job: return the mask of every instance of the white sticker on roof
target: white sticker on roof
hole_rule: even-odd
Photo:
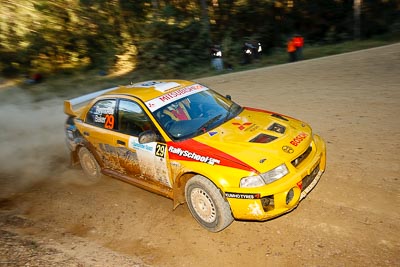
[[[161,92],[164,92],[173,88],[180,86],[180,84],[175,82],[171,82],[153,81],[148,81],[143,83],[134,85],[131,87],[145,87],[143,88],[154,87],[156,91],[157,90]]]
[[[165,94],[159,97],[153,99],[146,102],[146,106],[148,107],[150,111],[154,111],[160,108],[161,107],[173,102],[177,100],[196,93],[199,92],[203,91],[208,90],[208,88],[199,84],[195,84],[190,86],[179,89]]]

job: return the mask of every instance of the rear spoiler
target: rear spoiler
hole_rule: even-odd
[[[82,104],[91,100],[107,92],[117,89],[119,87],[112,87],[114,88],[110,88],[98,91],[91,93],[78,97],[69,100],[65,100],[64,103],[64,113],[70,116],[72,116],[76,117],[77,115],[74,110],[73,107]]]

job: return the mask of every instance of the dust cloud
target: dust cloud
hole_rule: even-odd
[[[3,128],[0,132],[0,195],[6,195],[17,192],[53,176],[59,176],[68,170],[69,159],[64,140],[64,124],[66,116],[63,112],[63,100],[55,98],[47,99],[40,101],[35,101],[31,94],[27,91],[18,87],[9,87],[0,91],[0,124]],[[2,184],[14,184],[12,189],[9,185],[6,189]],[[6,180],[12,180],[12,183],[6,183]]]

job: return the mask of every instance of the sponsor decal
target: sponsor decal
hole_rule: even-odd
[[[308,137],[308,134],[307,134],[303,132],[301,133],[295,137],[291,142],[290,140],[290,144],[295,145],[293,146],[298,146],[302,141]]]
[[[212,132],[208,132],[208,133],[211,137],[217,134],[219,132],[213,131]]]
[[[247,128],[248,127],[254,123],[248,122],[246,122],[242,124],[242,123],[233,122],[232,124],[236,126],[238,126],[239,131],[240,130],[243,130]]]
[[[146,102],[146,106],[152,111],[153,111],[177,100],[202,91],[208,90],[208,88],[203,86],[199,84],[195,84],[190,86],[179,89],[165,94],[159,97],[153,99]]]
[[[162,83],[164,82],[158,81],[146,81],[148,82],[144,82],[138,85],[133,85],[129,87],[152,87],[158,84]]]
[[[287,153],[291,154],[295,151],[294,150],[292,147],[288,146],[282,146],[282,150]]]
[[[260,127],[258,125],[254,124],[252,124],[252,125],[245,129],[245,131],[249,131],[252,132],[258,129]]]
[[[171,82],[153,81],[148,81],[140,84],[136,84],[129,87],[143,87],[147,88],[150,87],[154,87],[156,91],[157,90],[161,92],[164,92],[176,87],[180,86],[180,84],[175,82]]]
[[[302,180],[300,180],[297,184],[298,187],[301,191],[302,189],[302,185],[303,187]]]
[[[179,155],[180,157],[184,157],[190,159],[194,159],[192,160],[198,161],[212,165],[216,164],[220,164],[220,160],[207,156],[200,155],[194,152],[193,152],[179,148],[176,148],[172,146],[171,145],[168,149],[169,152],[173,154]]]
[[[127,147],[137,150],[145,151],[150,152],[154,152],[155,150],[155,143],[141,144],[138,142],[138,138],[136,137],[130,137],[129,140],[129,146]]]
[[[229,198],[244,199],[259,199],[261,198],[260,194],[254,194],[238,193],[227,192],[226,191],[225,196]]]
[[[179,146],[182,151],[186,150],[189,151],[193,151],[193,148],[196,148],[197,151],[202,151],[202,157],[204,154],[208,155],[212,155],[214,159],[217,159],[218,165],[230,167],[257,173],[259,172],[251,166],[244,162],[216,148],[200,142],[196,141],[192,139],[189,139],[178,143],[170,142],[167,143],[168,148],[172,146]],[[176,160],[186,160],[178,154],[173,153],[169,152],[169,157],[171,161]],[[187,158],[185,159],[189,161],[193,161],[193,159]]]

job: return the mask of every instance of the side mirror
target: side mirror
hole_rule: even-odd
[[[139,134],[138,141],[141,144],[153,142],[156,142],[157,140],[157,134],[152,130],[149,130],[142,132]]]
[[[226,98],[230,100],[232,100],[232,97],[230,95],[226,95]]]

